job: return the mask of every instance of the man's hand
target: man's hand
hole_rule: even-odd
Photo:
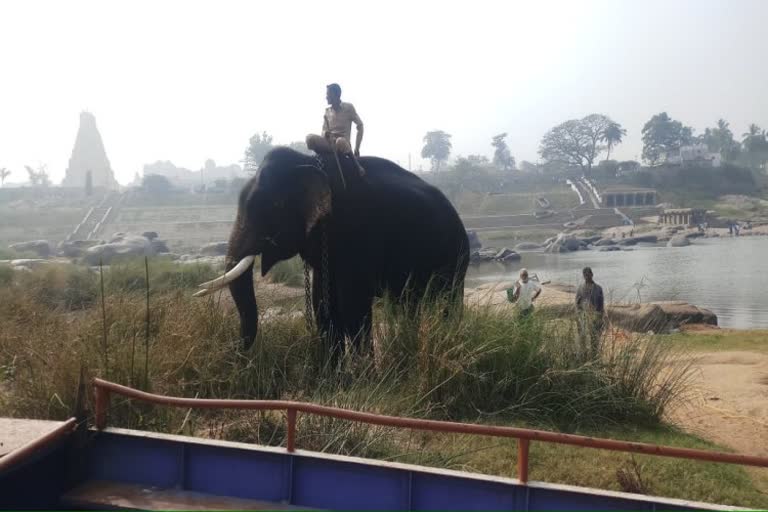
[[[359,159],[360,155],[359,147],[356,147],[354,151],[354,156]]]

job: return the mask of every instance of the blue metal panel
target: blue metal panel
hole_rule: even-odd
[[[297,456],[294,459],[293,501],[294,505],[337,510],[408,510],[409,475],[407,471],[359,463],[326,460]]]
[[[653,510],[653,504],[647,502],[597,494],[583,493],[574,492],[562,489],[552,489],[530,488],[529,505],[529,510]]]
[[[520,510],[525,509],[525,489],[509,484],[425,473],[413,472],[413,487],[412,510]]]
[[[148,485],[169,488],[175,487],[180,482],[182,444],[142,437],[136,437],[110,433],[101,433],[92,440],[88,450],[87,460],[90,479],[107,480]]]
[[[247,450],[191,444],[186,444],[186,461],[185,488],[192,491],[243,498],[258,499],[275,502],[289,499],[290,458],[286,455],[269,453],[257,453]]]

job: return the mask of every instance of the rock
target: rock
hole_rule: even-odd
[[[669,302],[656,302],[644,304],[618,305],[611,305],[606,308],[614,324],[633,332],[642,332],[667,333],[686,324],[702,324],[717,325],[717,318],[715,314],[708,310],[684,302],[673,301]]]
[[[651,303],[658,306],[662,309],[669,324],[678,329],[680,325],[691,324],[697,324],[718,325],[717,317],[712,311],[681,301],[665,301],[661,302]]]
[[[652,304],[629,304],[625,305],[611,305],[606,308],[613,324],[632,332],[640,332],[645,333],[649,331],[656,332],[662,332],[666,327],[666,319],[663,311],[660,306]]]
[[[586,244],[594,244],[600,240],[602,239],[602,235],[596,235],[594,236],[582,238],[582,242]]]
[[[658,242],[658,236],[654,235],[644,235],[640,236],[636,236],[632,238],[638,243],[650,243],[654,244]]]
[[[165,241],[148,238],[153,249],[156,254],[166,253],[170,252]]]
[[[684,236],[689,239],[706,237],[704,232],[692,232],[685,235]]]
[[[118,241],[94,246],[87,249],[83,258],[86,264],[90,265],[109,264],[117,257],[142,256],[151,256],[156,254],[152,244],[148,239],[141,236],[131,236],[127,235]]]
[[[9,261],[12,268],[19,269],[33,269],[49,263],[47,259],[17,259]]]
[[[616,241],[612,239],[608,238],[603,238],[594,242],[593,245],[597,247],[601,247],[612,246],[616,244]]]
[[[600,248],[598,252],[608,252],[621,251],[621,247],[613,245],[615,246],[605,246]]]
[[[10,249],[19,252],[33,252],[40,258],[48,258],[52,253],[50,241],[42,240],[16,243],[9,246]]]
[[[667,247],[683,247],[691,245],[689,238],[684,235],[674,235],[667,243]]]
[[[515,246],[515,252],[532,251],[539,250],[543,248],[543,246],[539,244],[530,242],[521,242]]]
[[[518,261],[522,258],[518,253],[505,247],[494,256],[494,260],[506,263],[507,262]]]
[[[94,240],[76,240],[74,241],[66,241],[59,244],[58,249],[58,254],[64,257],[73,258],[82,257],[87,249],[94,246],[102,244],[102,241]]]
[[[468,238],[470,250],[477,250],[482,248],[482,244],[476,231],[469,230],[466,232]]]
[[[213,242],[205,245],[200,249],[200,253],[204,255],[215,256],[222,256],[227,254],[228,248],[228,242],[224,241],[219,242]]]
[[[580,239],[574,238],[569,238],[564,241],[564,246],[567,251],[575,251],[579,250],[582,245],[582,241]]]
[[[633,246],[637,244],[637,241],[633,238],[627,238],[625,239],[621,239],[617,241],[617,245],[622,246]]]

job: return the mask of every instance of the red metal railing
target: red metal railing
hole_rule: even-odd
[[[33,440],[11,451],[0,459],[0,473],[16,464],[24,461],[37,452],[65,437],[74,431],[77,425],[76,418],[71,418],[44,435]]]
[[[376,425],[439,432],[482,435],[496,437],[514,438],[518,440],[518,479],[523,483],[528,482],[528,458],[530,441],[537,441],[632,453],[705,461],[764,467],[768,467],[768,457],[762,457],[623,441],[529,429],[398,417],[361,412],[308,403],[280,400],[230,400],[185,398],[157,395],[137,390],[97,378],[93,380],[96,402],[96,428],[101,429],[106,427],[107,411],[111,393],[155,404],[188,408],[219,409],[286,410],[288,425],[286,447],[288,452],[293,452],[295,448],[297,414],[301,412]]]

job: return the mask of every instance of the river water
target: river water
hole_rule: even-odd
[[[603,286],[607,300],[614,302],[629,302],[667,300],[682,300],[711,310],[717,315],[720,326],[741,329],[768,328],[768,237],[740,237],[742,238],[696,239],[690,247],[673,248],[651,245],[638,245],[630,251],[614,252],[601,252],[593,250],[562,254],[546,254],[539,252],[522,253],[522,261],[511,265],[491,263],[470,267],[467,276],[467,286],[476,286],[483,283],[515,279],[520,268],[525,267],[531,272],[537,273],[540,279],[565,284],[579,285],[582,267],[591,266],[595,275],[595,281]]]

